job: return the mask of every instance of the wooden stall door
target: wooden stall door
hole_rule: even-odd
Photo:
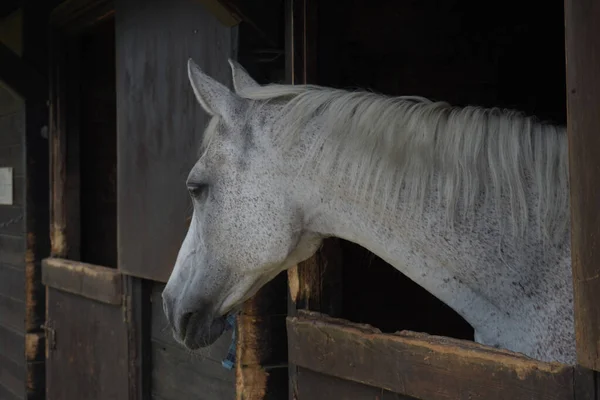
[[[129,333],[128,325],[130,313],[123,292],[123,278],[115,269],[91,265],[56,258],[44,260],[43,281],[47,288],[47,318],[45,326],[46,334],[47,400],[77,399],[96,400],[112,399],[117,400],[129,399]]]
[[[50,61],[50,89],[51,219],[51,257],[43,260],[42,281],[46,288],[46,396],[48,400],[84,399],[89,400],[122,400],[134,398],[137,383],[136,366],[138,351],[132,339],[135,325],[130,308],[133,282],[117,270],[116,190],[116,91],[114,6],[112,1],[78,0],[62,2],[51,14]]]

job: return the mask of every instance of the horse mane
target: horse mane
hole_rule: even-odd
[[[384,210],[395,212],[399,207],[417,217],[426,206],[444,207],[448,223],[454,224],[459,217],[464,223],[481,217],[486,210],[496,212],[503,222],[502,229],[511,229],[515,238],[524,238],[534,223],[541,231],[542,237],[556,243],[563,240],[569,228],[568,156],[565,127],[541,122],[536,118],[511,110],[470,106],[460,107],[413,96],[392,97],[365,91],[349,91],[310,85],[271,85],[245,89],[239,95],[253,101],[254,107],[261,107],[272,101],[280,105],[278,115],[271,131],[277,143],[289,149],[301,141],[309,125],[319,127],[304,167],[317,168],[332,179],[332,183],[347,190],[354,190],[357,196],[370,204],[385,201]]]

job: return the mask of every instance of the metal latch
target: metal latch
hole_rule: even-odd
[[[46,321],[46,323],[42,325],[41,324],[41,329],[43,329],[44,330],[47,341],[48,346],[50,350],[55,350],[56,348],[56,332],[54,328],[53,329],[53,325],[50,321]]]

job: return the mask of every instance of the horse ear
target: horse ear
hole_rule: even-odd
[[[188,61],[188,75],[192,88],[197,99],[205,111],[212,116],[218,115],[226,119],[230,119],[235,108],[241,100],[239,97],[228,88],[212,78],[202,71],[198,65],[190,58]]]
[[[234,89],[237,93],[247,88],[251,88],[260,86],[249,74],[238,62],[232,59],[228,60],[232,70],[232,77]]]

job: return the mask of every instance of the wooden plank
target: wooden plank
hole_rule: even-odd
[[[21,399],[25,398],[25,369],[24,365],[15,362],[1,355],[0,356],[0,386],[2,386]]]
[[[231,86],[231,71],[226,59],[232,56],[233,30],[224,26],[198,2],[186,0],[159,0],[152,2],[152,8],[143,0],[123,0],[116,3],[117,66],[118,160],[117,189],[118,203],[118,265],[123,272],[135,276],[163,282],[167,281],[186,232],[190,200],[185,185],[186,176],[196,162],[204,128],[208,121],[208,116],[197,103],[189,84],[186,69],[187,61],[190,56],[209,74],[224,84]]]
[[[24,335],[25,328],[24,324],[25,318],[25,306],[24,302],[0,295],[0,326],[4,327]]]
[[[341,400],[410,400],[411,398],[382,389],[315,372],[304,368],[298,368],[298,379],[303,383],[298,388],[296,400],[328,400],[332,399]]]
[[[79,73],[80,51],[77,40],[55,30],[50,31],[50,111],[49,116],[50,174],[51,202],[50,209],[50,224],[51,256],[77,260],[80,256],[80,231],[79,220],[80,212],[79,185],[80,181],[79,156],[79,137],[80,123],[79,119],[80,85]]]
[[[48,311],[46,324],[48,331],[46,370],[47,399],[79,399],[84,393],[87,400],[102,400],[106,399],[121,400],[129,399],[127,329],[122,308],[111,304],[95,301],[50,287],[48,291],[47,304]]]
[[[158,344],[153,344],[152,349],[152,393],[166,399],[171,399],[175,400],[187,398],[226,399],[233,399],[235,387],[233,371],[226,370],[221,364],[211,360],[204,359],[200,356],[191,355],[183,350],[177,350],[171,347],[162,346]]]
[[[42,265],[42,281],[44,285],[101,302],[109,304],[118,305],[122,303],[123,290],[122,283],[122,276],[117,270],[110,268],[79,262],[56,258],[48,258],[43,260]]]
[[[25,256],[25,240],[20,236],[14,236],[4,235],[0,234],[0,258],[3,264],[24,268]]]
[[[145,281],[141,279],[126,276],[124,285],[126,294],[125,299],[125,304],[127,317],[128,335],[129,365],[129,384],[130,388],[129,393],[129,400],[144,400],[150,397],[151,391],[151,384],[152,358],[148,351],[151,347],[151,324],[152,300],[151,296],[152,282]]]
[[[300,312],[298,317],[288,317],[289,361],[314,371],[381,388],[398,393],[429,400],[464,399],[529,399],[559,400],[573,399],[574,372],[572,367],[553,363],[542,363],[508,351],[489,348],[472,342],[404,331],[394,335],[384,334],[374,328],[324,316],[317,313]]]
[[[2,349],[1,354],[5,357],[20,365],[24,365],[25,361],[25,339],[22,333],[0,326],[0,349]]]
[[[17,268],[4,264],[0,264],[0,294],[20,301],[25,301],[25,274],[23,268]]]
[[[236,376],[236,400],[253,400],[280,399],[285,397],[288,391],[287,368],[287,347],[285,329],[285,318],[287,306],[286,299],[286,274],[284,271],[264,286],[251,298],[245,302],[237,319]]]
[[[8,223],[2,228],[0,228],[0,234],[10,235],[17,236],[23,236],[25,231],[24,210],[22,206],[2,206],[0,209],[0,221]]]
[[[596,391],[598,390],[596,383],[595,371],[580,366],[576,366],[574,370],[574,400],[597,400],[600,393]]]
[[[600,78],[597,73],[600,62],[600,3],[593,0],[585,0],[579,1],[567,0],[565,4],[567,73],[568,129],[569,146],[572,231],[572,257],[573,263],[576,337],[578,362],[586,367],[600,372],[600,214],[598,210],[598,200],[600,196],[600,180],[597,172],[600,167],[600,161],[595,151],[600,145],[600,136],[598,132],[600,125]]]
[[[20,397],[10,391],[6,388],[4,386],[0,385],[0,399],[7,400],[22,400],[22,397]]]

